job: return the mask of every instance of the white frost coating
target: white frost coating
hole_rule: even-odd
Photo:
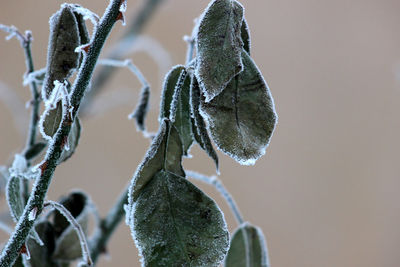
[[[81,45],[75,48],[74,52],[77,53],[82,53],[86,54],[85,48],[86,49],[88,45],[91,45],[89,44],[84,44],[82,45]]]
[[[0,25],[0,30],[2,30],[10,34],[5,37],[5,38],[7,41],[11,39],[17,35],[18,30],[14,25],[8,26],[1,24]]]
[[[28,219],[30,221],[34,221],[36,219],[37,215],[37,211],[38,211],[37,207],[35,207],[29,212]]]
[[[97,26],[99,21],[100,20],[98,15],[90,10],[79,5],[75,4],[69,4],[65,3],[61,5],[62,8],[66,6],[71,7],[73,11],[81,15],[82,15],[84,20],[88,20],[89,19],[94,26]]]
[[[28,166],[25,157],[19,154],[15,154],[14,159],[14,160],[10,169],[9,170],[10,176],[17,176],[21,173],[25,172]]]
[[[29,73],[28,75],[24,75],[23,80],[23,86],[26,86],[33,82],[38,84],[39,85],[43,83],[43,79],[40,79],[37,77],[43,76],[43,78],[46,72],[46,68],[42,68],[42,69],[37,70]]]
[[[124,26],[126,25],[125,18],[125,13],[127,9],[127,0],[126,0],[122,2],[119,8],[119,12],[120,11],[122,16],[121,21],[122,19],[122,25]]]

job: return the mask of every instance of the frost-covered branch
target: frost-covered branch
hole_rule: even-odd
[[[56,167],[67,137],[71,129],[71,126],[78,112],[81,101],[88,86],[99,55],[106,39],[120,14],[120,7],[124,0],[112,0],[106,10],[99,24],[95,29],[88,50],[71,91],[71,105],[73,109],[72,116],[67,113],[62,120],[60,126],[51,143],[44,160],[38,167],[42,174],[37,178],[25,209],[17,224],[16,228],[1,254],[0,261],[0,267],[5,267],[12,266],[19,254],[34,223],[30,215],[33,210],[37,210],[39,215],[43,208],[43,203]]]

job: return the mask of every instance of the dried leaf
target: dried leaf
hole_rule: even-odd
[[[47,145],[47,143],[43,142],[37,142],[26,151],[25,150],[24,155],[26,159],[27,160],[31,160],[33,159],[41,153]]]
[[[260,228],[254,226],[248,223],[244,223],[236,230],[232,237],[229,250],[226,258],[225,259],[225,267],[268,267],[269,265],[268,255],[263,234]],[[246,258],[246,244],[248,244],[248,255]]]
[[[55,259],[63,261],[69,261],[82,257],[82,252],[79,238],[74,228],[69,223],[65,217],[57,211],[54,211],[54,227],[56,238],[56,245],[53,257]],[[81,227],[85,234],[87,232],[90,209],[90,205],[88,197],[85,193],[78,191],[71,193],[65,198],[60,201],[60,202],[74,217]]]
[[[221,93],[234,76],[241,72],[243,68],[242,64],[241,55],[243,44],[241,37],[241,29],[243,18],[243,8],[241,4],[234,0],[213,0],[205,11],[200,21],[196,40],[197,56],[198,60],[195,73],[207,102],[211,100]]]
[[[178,175],[185,176],[181,163],[183,151],[182,150],[182,144],[177,130],[172,126],[168,120],[163,120],[158,133],[153,139],[152,143],[143,161],[139,166],[132,179],[129,192],[129,205],[132,206],[136,200],[141,190],[153,177],[157,172],[163,169],[176,173]]]
[[[135,110],[130,117],[131,118],[135,118],[137,129],[141,131],[145,131],[146,127],[145,126],[145,118],[147,114],[149,105],[150,92],[150,88],[149,86],[145,86],[143,87],[142,87],[139,99],[139,101]]]
[[[64,147],[61,155],[59,161],[60,163],[65,161],[69,159],[72,156],[76,149],[79,143],[80,136],[81,130],[81,126],[80,121],[78,117],[76,117],[74,122],[71,127],[71,130],[68,136],[68,142]]]
[[[250,55],[251,42],[250,35],[250,31],[247,22],[245,18],[243,18],[241,29],[241,36],[243,43],[243,49]]]
[[[202,101],[201,106],[201,113],[206,120],[213,140],[220,149],[240,163],[246,165],[250,165],[254,164],[256,160],[264,154],[276,125],[277,119],[273,100],[268,87],[256,65],[247,53],[243,50],[242,55],[244,67],[244,71],[235,77],[228,85],[222,93],[209,102]]]
[[[135,241],[143,258],[143,266],[218,266],[225,257],[229,244],[229,235],[222,213],[213,200],[184,178],[164,170],[158,172],[150,182],[143,188],[134,207],[131,211]]]
[[[18,221],[24,210],[25,206],[23,197],[21,193],[21,178],[18,176],[11,176],[8,181],[6,189],[6,196],[7,202],[9,206],[11,215],[12,215],[14,222],[18,222]]]
[[[55,234],[53,226],[48,222],[39,222],[34,228],[45,245],[41,246],[34,240],[30,239],[28,241],[28,245],[31,256],[30,260],[29,260],[31,267],[58,267],[59,265],[55,263],[52,258],[52,254],[55,248]]]
[[[206,125],[200,113],[200,100],[201,94],[199,86],[197,80],[193,75],[190,92],[191,96],[191,106],[192,116],[194,120],[194,129],[193,131],[195,140],[200,146],[206,152],[210,158],[212,158],[215,163],[217,171],[218,173],[219,166],[217,153],[215,151],[213,147],[207,131]]]
[[[72,8],[68,5],[62,5],[62,8],[50,18],[50,35],[47,59],[47,67],[42,94],[43,99],[47,100],[49,98],[54,87],[54,81],[58,80],[58,81],[62,82],[72,75],[73,71],[78,67],[80,54],[75,52],[75,48],[81,44],[78,24]]]

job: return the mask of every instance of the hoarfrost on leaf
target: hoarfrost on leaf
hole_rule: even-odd
[[[234,76],[241,72],[243,68],[241,56],[241,52],[243,45],[241,37],[241,27],[243,19],[243,8],[241,4],[234,0],[214,0],[209,5],[203,14],[198,26],[196,41],[197,56],[198,60],[195,73],[201,88],[206,98],[206,103],[221,93]]]
[[[154,177],[142,190],[131,212],[132,220],[131,229],[135,231],[135,241],[142,256],[143,266],[218,266],[226,255],[229,245],[229,235],[223,215],[215,202],[184,178],[170,172],[161,170]]]

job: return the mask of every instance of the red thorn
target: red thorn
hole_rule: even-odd
[[[48,162],[46,161],[45,161],[39,166],[39,170],[40,168],[42,175],[44,173],[48,166]]]
[[[123,13],[121,12],[119,12],[117,17],[116,20],[116,21],[121,20],[124,25],[125,22],[125,18]]]
[[[88,53],[89,49],[90,49],[91,45],[89,42],[88,44],[81,46],[81,48],[84,52]]]
[[[20,249],[20,253],[22,254],[26,254],[27,256],[28,253],[27,248],[25,244],[23,244]]]

